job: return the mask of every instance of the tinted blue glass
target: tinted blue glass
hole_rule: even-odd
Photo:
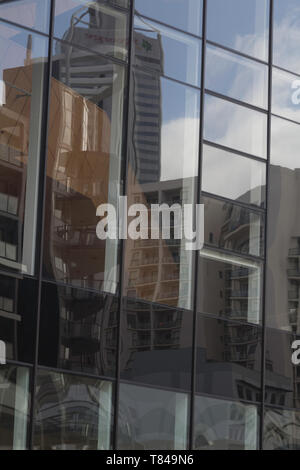
[[[0,5],[0,18],[12,21],[19,24],[45,33],[49,32],[50,1],[51,0],[15,0],[7,3],[7,1]]]
[[[274,64],[282,67],[293,72],[300,73],[300,58],[299,39],[300,17],[299,0],[274,0],[274,35],[273,60]]]

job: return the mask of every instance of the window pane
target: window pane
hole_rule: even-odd
[[[300,450],[300,412],[294,411],[268,408],[265,413],[264,418],[264,439],[263,450]]]
[[[187,429],[188,425],[188,416],[189,402],[188,395],[151,388],[146,388],[120,383],[120,404],[119,419],[118,442],[118,449],[123,450],[186,450],[188,443],[188,433]]]
[[[264,218],[260,213],[252,211],[246,208],[226,202],[211,198],[203,197],[202,202],[205,207],[204,239],[206,245],[221,248],[235,252],[257,256],[262,256],[264,249]]]
[[[117,346],[118,304],[117,299],[109,295],[102,295],[86,290],[73,289],[67,286],[61,286],[51,283],[44,283],[42,293],[39,357],[39,363],[49,367],[57,367],[62,369],[78,371],[96,375],[115,376],[116,351]]]
[[[262,158],[266,158],[267,144],[267,115],[263,113],[215,97],[210,95],[205,95],[205,102],[204,138],[209,141],[247,153]]]
[[[202,0],[135,0],[135,7],[138,13],[160,21],[188,32],[198,35],[198,36],[202,34]]]
[[[84,377],[40,370],[37,377],[36,412],[36,418],[34,446],[35,450],[109,450],[111,445],[111,430],[113,414],[112,401],[112,382],[104,381]]]
[[[124,80],[124,69],[90,53],[56,42],[56,54],[53,59],[53,76],[51,82],[51,92],[47,174],[47,189],[45,231],[44,275],[48,278],[68,283],[78,287],[85,287],[114,293],[117,287],[118,241],[111,239],[103,240],[98,238],[96,231],[100,218],[96,215],[98,206],[109,203],[117,209],[120,187],[123,114]],[[67,73],[67,60],[71,61],[72,66]]]
[[[297,202],[299,198],[299,170],[300,126],[283,119],[272,117],[271,162],[269,180],[270,194],[268,208],[269,212],[268,223],[268,246],[267,305],[267,324],[273,327],[300,333],[299,324],[299,303],[300,273],[299,262],[300,247],[299,210]]]
[[[294,75],[277,69],[273,68],[272,100],[272,112],[286,118],[296,121],[300,122],[300,111],[299,107],[300,101],[300,94],[299,90],[300,86],[300,79]]]
[[[1,365],[0,372],[0,387],[1,391],[0,400],[0,450],[26,450],[27,444],[28,429],[30,409],[30,397],[29,393],[30,381],[30,374],[29,369],[15,366],[5,366]]]
[[[0,264],[8,269],[32,275],[35,269],[35,258],[36,248],[35,244],[38,203],[38,190],[40,142],[41,137],[40,128],[43,112],[43,105],[45,58],[47,51],[47,40],[41,37],[20,29],[0,23],[0,174]]]
[[[226,198],[236,200],[243,203],[264,206],[265,200],[266,168],[263,163],[206,145],[204,147],[202,177],[202,187],[203,191],[218,195]]]
[[[146,67],[154,71],[187,83],[196,86],[200,87],[201,65],[201,41],[193,37],[150,21],[141,17],[135,16],[135,65],[142,68]],[[180,67],[177,66],[180,62]]]
[[[73,43],[105,55],[111,55],[123,60],[127,60],[128,46],[128,37],[127,14],[120,10],[113,8],[115,1],[106,2],[98,1],[91,2],[87,0],[60,0],[56,2],[55,13],[55,21],[54,34],[57,38],[66,40]]]
[[[225,401],[197,396],[195,402],[195,427],[194,450],[256,450],[258,445],[259,420],[257,407],[251,405],[249,406],[236,402]]]
[[[14,22],[23,26],[43,32],[48,34],[49,30],[50,2],[50,0],[14,0],[12,1],[5,1],[0,7],[0,18]]]
[[[122,314],[122,326],[121,333],[122,337],[121,366],[121,378],[126,381],[130,380],[146,384],[163,387],[170,387],[175,389],[190,390],[191,384],[193,316],[192,312],[144,302],[124,299],[124,304]]]
[[[296,73],[300,73],[300,51],[298,45],[300,35],[299,30],[300,19],[299,8],[299,0],[274,0],[274,35],[273,60],[274,64]]]
[[[207,39],[260,59],[267,61],[268,57],[269,14],[269,0],[208,0]]]
[[[256,324],[260,323],[262,270],[261,264],[251,260],[235,257],[206,249],[202,249],[199,264],[199,285],[200,293],[198,303],[198,312],[203,313],[208,313],[238,321],[245,321]]]
[[[184,204],[194,204],[196,195],[199,139],[199,108],[200,92],[189,87],[161,78],[135,71],[133,76],[134,90],[134,104],[132,108],[132,144],[130,148],[128,171],[128,207],[134,204],[142,204],[148,219],[151,206],[157,204],[157,213],[163,206],[171,210],[166,215],[168,219],[169,235],[162,236],[161,226],[155,235],[149,227],[136,235],[136,241],[129,237],[126,243],[125,264],[126,278],[124,288],[124,295],[187,309],[191,308],[192,294],[192,286],[193,252],[185,250],[187,241],[177,236],[182,227],[181,210]],[[179,212],[179,217],[173,212],[174,206]]]
[[[213,46],[207,45],[206,72],[206,88],[210,90],[253,105],[258,107],[267,108],[268,100],[268,70],[267,66],[245,58],[238,55]]]
[[[246,400],[249,402],[259,402],[261,399],[261,361],[262,339],[262,329],[248,324],[244,325],[238,322],[222,321],[218,319],[206,317],[202,315],[198,315],[197,324],[197,344],[196,375],[196,388],[197,392],[216,396],[221,396],[239,400]]]

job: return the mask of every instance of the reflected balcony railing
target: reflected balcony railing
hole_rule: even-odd
[[[300,257],[300,247],[296,247],[294,248],[290,248],[289,251],[289,255],[292,256],[297,256],[299,255]]]
[[[288,291],[288,299],[291,300],[298,300],[299,298],[299,291],[297,290],[290,290],[292,291]]]
[[[95,323],[78,322],[65,320],[62,320],[61,324],[62,328],[62,335],[66,338],[72,339],[79,338],[84,338],[88,340],[95,341],[99,341],[101,334],[101,326]]]
[[[300,269],[298,268],[294,268],[292,269],[288,269],[287,272],[288,276],[291,277],[300,277]]]

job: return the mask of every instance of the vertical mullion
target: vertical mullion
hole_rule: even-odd
[[[124,147],[125,157],[123,161],[121,181],[122,187],[120,192],[124,197],[127,193],[127,182],[129,158],[130,125],[131,105],[132,107],[131,99],[133,59],[134,31],[134,22],[135,0],[131,0],[129,19],[129,38],[128,55],[127,78],[126,114],[125,112],[124,122],[127,124],[123,127],[125,132]],[[112,446],[114,450],[117,449],[119,414],[119,397],[121,362],[120,356],[121,354],[121,340],[123,304],[123,297],[122,293],[125,273],[124,272],[124,262],[125,256],[126,240],[120,239],[119,270],[118,311],[118,317],[116,359],[116,377],[114,399],[114,420],[112,442]]]
[[[30,425],[29,430],[29,449],[33,449],[34,435],[34,427],[36,400],[35,398],[37,378],[38,361],[39,341],[40,312],[41,308],[42,278],[43,260],[44,238],[45,205],[46,195],[46,182],[47,168],[48,128],[50,108],[51,83],[52,69],[53,30],[54,26],[55,0],[51,0],[49,30],[48,57],[48,63],[46,69],[46,78],[44,86],[43,101],[43,108],[44,116],[42,124],[42,134],[40,156],[40,163],[39,196],[41,203],[39,211],[39,217],[40,223],[38,228],[39,232],[38,237],[40,249],[39,250],[39,261],[37,269],[38,284],[37,305],[36,330],[35,347],[35,354],[32,374],[31,395]]]
[[[268,67],[269,71],[268,84],[268,114],[267,137],[267,157],[266,180],[266,200],[265,209],[266,213],[265,218],[265,228],[264,251],[264,263],[263,286],[263,290],[262,303],[263,307],[262,324],[263,329],[262,342],[261,374],[261,406],[260,415],[261,413],[259,436],[259,449],[263,450],[264,424],[265,398],[265,375],[266,371],[265,367],[266,349],[266,278],[268,255],[267,257],[268,241],[268,218],[269,220],[268,206],[270,189],[269,184],[271,149],[271,132],[272,110],[272,81],[273,59],[273,27],[274,5],[274,0],[270,0],[269,19],[269,56]]]
[[[204,120],[205,90],[205,76],[206,54],[206,41],[207,19],[207,0],[203,0],[202,34],[202,50],[201,73],[201,89],[200,93],[201,97],[200,106],[200,118],[199,141],[198,170],[197,193],[197,198],[196,203],[200,204],[201,200],[202,186],[202,166],[203,144]],[[193,310],[193,329],[192,333],[193,337],[192,344],[192,371],[191,392],[190,421],[189,425],[190,429],[189,438],[189,449],[193,449],[194,445],[194,414],[195,406],[196,384],[196,370],[197,336],[197,303],[198,297],[197,293],[198,289],[197,288],[199,276],[199,262],[200,256],[198,251],[195,252],[194,287]]]

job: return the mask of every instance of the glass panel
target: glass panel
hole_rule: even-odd
[[[268,60],[269,13],[269,12],[269,0],[208,0],[207,39],[266,61]]]
[[[256,450],[258,445],[259,420],[257,407],[251,405],[247,406],[240,403],[220,400],[197,396],[195,400],[195,427],[194,450]]]
[[[30,379],[30,374],[29,369],[15,366],[5,366],[1,365],[0,372],[0,450],[26,450],[27,444],[28,429],[30,409],[30,397],[29,393]]]
[[[279,118],[272,117],[271,162],[269,177],[270,196],[268,208],[269,212],[268,223],[268,251],[267,294],[267,324],[273,327],[300,333],[299,324],[299,299],[300,277],[299,257],[300,253],[300,221],[298,204],[299,198],[299,170],[300,126]]]
[[[273,32],[274,36],[273,43],[274,41],[273,52],[273,63],[286,69],[296,73],[300,73],[300,51],[298,46],[299,38],[299,27],[300,23],[299,4],[299,0],[274,0],[274,21]]]
[[[194,34],[200,36],[202,33],[202,0],[135,0],[135,8],[138,13],[149,17]]]
[[[244,203],[256,205],[264,207],[265,202],[266,166],[262,163],[239,155],[215,148],[211,146],[204,145],[202,176],[202,190],[217,195]]]
[[[245,58],[238,55],[213,46],[207,45],[206,68],[206,88],[210,90],[250,104],[258,107],[267,108],[268,102],[268,67],[260,63]]]
[[[142,68],[146,67],[157,73],[165,75],[187,83],[196,86],[200,87],[201,67],[201,41],[193,37],[150,21],[141,17],[136,16],[134,28],[135,30],[135,65]],[[180,67],[177,66],[180,62]]]
[[[124,300],[122,327],[121,375],[122,380],[131,380],[158,386],[170,387],[176,389],[189,390],[191,386],[192,344],[193,317],[192,312],[144,302]]]
[[[262,340],[262,329],[260,328],[235,322],[223,321],[198,315],[197,327],[196,366],[196,390],[200,393],[231,398],[239,400],[245,400],[249,402],[261,402],[261,362]]]
[[[124,69],[90,52],[82,51],[57,42],[53,62],[53,75],[51,83],[51,95],[48,150],[45,234],[44,275],[48,278],[68,283],[78,287],[85,287],[115,293],[118,281],[118,241],[114,239],[100,240],[96,231],[100,219],[98,210],[104,208],[103,204],[110,204],[117,209],[120,191],[123,115],[124,81]],[[71,68],[67,68],[67,61],[71,62]]]
[[[247,208],[216,199],[203,197],[202,202],[205,208],[204,238],[205,244],[213,247],[217,247],[235,252],[257,256],[263,256],[264,248],[264,217],[258,212],[251,211]]]
[[[210,95],[205,95],[205,102],[204,138],[209,141],[266,159],[267,143],[267,115],[258,111],[220,99]]]
[[[120,402],[118,440],[118,449],[123,450],[186,450],[188,443],[188,422],[189,402],[188,395],[151,388],[146,388],[120,383]]]
[[[40,129],[43,112],[45,57],[47,53],[47,40],[39,36],[0,22],[0,264],[8,269],[25,273],[30,275],[34,274],[36,248],[35,244],[36,234],[38,202],[39,161],[41,133]]]
[[[300,86],[300,79],[294,75],[277,69],[273,67],[273,71],[272,98],[272,112],[286,118],[296,121],[300,122],[300,111],[299,107],[300,101],[300,94],[299,90]]]
[[[72,0],[60,0],[56,2],[55,13],[55,17],[54,34],[57,38],[66,40],[70,42],[105,55],[110,55],[123,60],[127,60],[128,50],[128,37],[127,14],[120,10],[113,8],[115,0],[104,1]]]
[[[46,366],[83,372],[98,375],[114,376],[116,359],[118,315],[118,300],[110,295],[102,295],[85,290],[73,289],[67,286],[60,286],[50,283],[44,283],[42,294],[39,354],[39,363]]]
[[[300,413],[295,411],[277,409],[267,409],[264,416],[264,439],[263,450],[300,450]]]
[[[199,284],[198,288],[202,294],[198,296],[198,312],[203,313],[208,313],[229,318],[233,320],[244,321],[257,324],[260,322],[261,300],[262,267],[260,263],[254,261],[233,256],[213,251],[203,248],[199,262]]]
[[[112,397],[112,382],[78,376],[40,370],[37,377],[36,410],[36,417],[34,449],[39,450],[109,450],[111,446],[111,429],[113,416]]]
[[[11,21],[20,25],[40,31],[49,34],[50,0],[14,0],[12,1],[5,1],[0,4],[0,18]]]
[[[36,319],[37,303],[37,281],[29,279],[15,279],[11,277],[0,276],[0,341],[4,342],[6,360],[12,360],[33,363],[35,354]]]
[[[139,203],[149,218],[151,207],[151,223],[154,211],[158,214],[165,208],[165,212],[169,233],[162,233],[161,226],[156,231],[150,230],[150,225],[136,235],[135,241],[131,235],[126,242],[124,295],[187,309],[191,309],[192,289],[193,251],[186,251],[186,239],[182,236],[182,209],[185,204],[194,204],[196,195],[199,139],[199,107],[200,93],[195,89],[161,78],[135,71],[133,76],[134,90],[134,104],[132,108],[132,142],[130,149],[128,172],[128,207]]]

